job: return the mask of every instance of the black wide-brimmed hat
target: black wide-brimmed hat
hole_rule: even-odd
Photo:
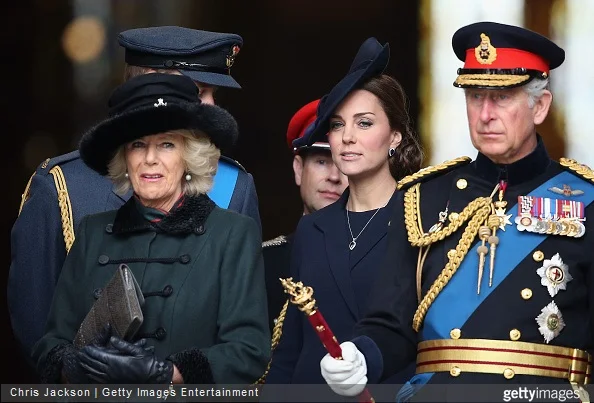
[[[549,39],[533,31],[520,27],[492,22],[479,22],[462,27],[454,33],[452,40],[452,46],[457,58],[465,63],[463,68],[458,69],[458,76],[453,85],[462,88],[485,88],[500,89],[511,88],[523,85],[535,78],[545,79],[549,76],[549,72],[562,64],[565,58],[565,51]]]
[[[198,88],[190,78],[182,75],[174,75],[153,73],[135,77],[116,88],[109,100],[108,118],[90,129],[82,137],[79,148],[81,157],[88,166],[103,175],[108,174],[108,164],[119,147],[131,141],[145,136],[183,129],[196,130],[205,133],[219,149],[226,150],[233,146],[238,136],[237,123],[230,113],[220,107],[201,103],[198,97]]]
[[[313,124],[313,128],[306,131],[305,135],[293,141],[293,146],[297,149],[306,146],[310,146],[318,141],[327,142],[327,134],[329,130],[329,122],[332,115],[341,102],[355,89],[372,77],[382,74],[388,64],[390,55],[389,44],[381,45],[374,37],[367,39],[360,47],[356,55],[346,76],[338,83],[334,87],[328,94],[323,97],[318,106],[317,117]]]

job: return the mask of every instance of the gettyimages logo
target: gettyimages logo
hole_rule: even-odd
[[[550,402],[582,401],[586,401],[587,392],[582,388],[578,386],[576,390],[566,389],[542,389],[538,387],[534,388],[523,387],[519,387],[516,389],[508,389],[504,390],[503,397],[504,402],[518,401],[539,402],[552,401]]]

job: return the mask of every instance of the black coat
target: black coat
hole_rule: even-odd
[[[73,247],[67,258],[54,295],[45,334],[35,346],[33,356],[43,381],[58,382],[61,368],[61,358],[67,351],[79,326],[101,289],[111,277],[120,263],[129,264],[145,295],[144,320],[137,336],[148,338],[148,345],[154,346],[156,356],[171,359],[180,371],[185,383],[209,383],[248,384],[257,380],[264,372],[270,356],[270,341],[259,228],[253,219],[216,207],[208,196],[185,197],[183,203],[157,224],[152,224],[141,216],[134,197],[118,210],[85,217],[82,221]]]
[[[362,318],[367,308],[367,303],[372,291],[372,285],[380,264],[386,252],[389,215],[397,197],[395,192],[386,207],[380,210],[357,240],[357,246],[350,252],[348,245],[351,240],[345,210],[349,194],[348,188],[338,201],[314,213],[302,217],[294,237],[291,259],[291,275],[295,281],[302,281],[304,285],[312,287],[318,308],[339,342],[349,340],[352,336],[353,329],[357,321]],[[273,354],[271,369],[266,380],[267,384],[283,384],[296,383],[305,384],[324,383],[319,366],[320,361],[327,352],[315,331],[303,313],[297,310],[294,305],[289,305],[280,343]],[[356,236],[373,212],[368,213],[353,231]],[[356,221],[351,217],[352,224]]]

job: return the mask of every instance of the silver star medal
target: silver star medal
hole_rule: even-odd
[[[540,315],[536,317],[536,321],[539,326],[539,331],[543,336],[546,343],[549,343],[553,338],[557,337],[565,326],[561,313],[554,301],[543,308]]]
[[[505,231],[505,226],[508,225],[512,225],[510,219],[512,216],[512,214],[505,215],[505,210],[496,210],[496,215],[501,218],[500,219],[500,224],[499,228]]]
[[[537,273],[541,278],[541,285],[546,286],[551,297],[553,297],[561,290],[566,290],[567,283],[573,279],[569,271],[568,265],[563,263],[562,259],[560,257],[559,252],[550,259],[545,259],[542,266],[537,269]]]

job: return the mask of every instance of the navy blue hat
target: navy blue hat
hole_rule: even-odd
[[[221,87],[242,88],[230,74],[230,70],[243,43],[243,39],[235,34],[204,31],[175,26],[162,26],[127,30],[119,34],[118,39],[119,44],[125,48],[125,60],[127,64],[158,69],[176,69],[193,80],[206,84]]]
[[[108,174],[108,165],[119,147],[133,140],[149,135],[184,129],[197,130],[207,135],[220,150],[230,148],[236,141],[238,134],[237,123],[229,113],[220,107],[201,103],[198,97],[198,88],[190,78],[180,75],[153,73],[134,77],[115,89],[109,100],[108,118],[86,132],[83,136],[79,147],[82,160],[91,168],[103,175]]]
[[[343,100],[354,90],[371,78],[382,74],[388,64],[390,55],[389,46],[388,42],[383,46],[373,37],[367,39],[361,46],[358,51],[347,74],[328,94],[323,97],[318,106],[317,117],[312,127],[308,127],[304,135],[294,140],[292,145],[296,149],[311,145],[317,142],[327,142],[327,134],[329,130],[329,122],[336,109]]]
[[[549,75],[549,71],[560,66],[565,58],[565,51],[547,38],[537,33],[524,28],[491,22],[479,22],[461,28],[453,34],[452,43],[453,50],[460,61],[465,62],[464,68],[458,69],[458,76],[454,83],[456,87],[469,88],[510,88],[523,85],[535,78],[546,79]]]

